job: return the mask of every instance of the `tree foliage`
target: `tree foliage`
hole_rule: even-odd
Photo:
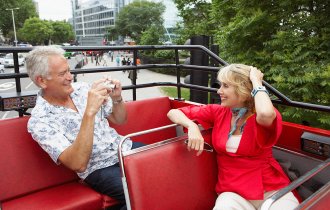
[[[22,29],[19,30],[19,36],[26,41],[30,42],[34,45],[39,44],[37,45],[43,44],[48,41],[51,37],[53,33],[53,30],[52,25],[49,21],[45,20],[41,20],[38,18],[31,18],[27,20],[26,20]]]
[[[52,37],[51,35],[51,40],[55,43],[63,43],[68,42],[75,39],[75,37],[74,32],[72,27],[68,22],[64,21],[52,21],[51,23],[53,30]]]
[[[165,31],[163,27],[161,27],[161,28],[155,25],[153,25],[149,27],[149,28],[142,32],[142,34],[141,39],[139,44],[142,45],[158,45],[162,43],[160,41],[164,39],[164,35]]]
[[[220,56],[229,62],[244,63],[257,66],[265,72],[265,80],[270,83],[281,92],[293,100],[329,106],[330,102],[330,32],[330,1],[316,0],[301,0],[297,1],[285,0],[281,1],[237,0],[232,1],[222,0],[214,0],[209,8],[210,16],[198,21],[202,22],[206,21],[210,23],[215,41],[220,47]],[[282,114],[286,120],[300,123],[307,119],[308,123],[314,126],[321,125],[326,128],[330,128],[330,116],[321,112],[309,111],[303,111],[299,109],[282,109]],[[195,15],[192,9],[201,1],[181,0],[175,0],[181,13],[186,16],[184,25],[190,25],[186,21],[196,22]]]
[[[14,14],[15,24],[16,30],[19,30],[23,25],[26,19],[30,18],[31,17],[37,17],[36,9],[34,4],[32,0],[0,0],[0,9],[1,13],[0,24],[0,29],[6,37],[8,34],[12,34],[13,29],[13,25],[12,14],[10,10],[6,10],[6,9],[11,8],[20,8],[16,10],[14,10]]]
[[[64,21],[55,21],[41,20],[38,18],[31,18],[26,20],[22,28],[18,31],[18,35],[21,40],[29,42],[34,45],[47,44],[51,40],[52,43],[60,44],[65,42],[69,42],[75,39],[74,32],[72,26],[68,23]]]
[[[108,31],[110,37],[115,37],[119,35],[124,36],[129,36],[135,40],[137,44],[140,42],[143,32],[147,31],[151,26],[155,28],[156,27],[161,31],[163,27],[163,20],[162,15],[165,10],[165,6],[161,3],[157,3],[144,0],[140,1],[135,1],[126,6],[122,8],[118,15],[118,17],[115,23],[115,27],[110,28]]]
[[[193,36],[198,35],[205,35],[210,36],[212,35],[217,24],[217,22],[214,22],[211,17],[211,5],[210,1],[204,0],[174,0],[179,12],[179,17],[180,15],[184,21],[178,24],[176,31],[180,36],[180,40],[177,42],[182,44],[188,39]]]

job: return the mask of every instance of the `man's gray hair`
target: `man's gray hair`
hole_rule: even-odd
[[[34,83],[36,85],[40,87],[37,83],[36,79],[38,76],[47,77],[49,73],[49,69],[48,58],[51,56],[63,56],[65,51],[61,48],[56,46],[39,46],[30,51],[26,57],[25,66],[28,74],[30,78]]]

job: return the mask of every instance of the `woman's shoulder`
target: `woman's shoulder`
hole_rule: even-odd
[[[226,111],[224,112],[230,111],[230,108],[222,106],[219,104],[211,104],[207,105],[207,106],[214,111],[218,111],[222,112]]]

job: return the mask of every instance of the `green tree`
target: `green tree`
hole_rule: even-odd
[[[329,64],[330,54],[330,2],[321,0],[302,0],[296,1],[284,0],[280,1],[238,0],[231,1],[223,0],[206,1],[182,0],[174,0],[183,19],[183,23],[177,29],[184,41],[194,35],[214,35],[214,41],[220,45],[220,56],[229,62],[244,63],[257,66],[265,72],[265,79],[281,92],[293,100],[330,106],[330,68]],[[294,109],[281,110],[285,120],[301,123],[303,120],[307,120],[310,124],[330,128],[330,116],[321,112],[305,111]]]
[[[53,33],[51,37],[52,42],[60,44],[61,43],[68,42],[75,39],[75,37],[73,29],[71,25],[65,21],[56,21],[51,23],[53,29]]]
[[[180,37],[178,43],[182,44],[189,38],[196,35],[205,35],[209,36],[213,35],[215,27],[218,22],[214,22],[211,18],[211,5],[210,1],[204,0],[174,0],[179,12],[179,16],[182,16],[183,21],[179,23],[176,29],[176,33],[178,33]]]
[[[163,27],[163,20],[162,15],[165,10],[165,6],[161,3],[157,3],[144,0],[139,1],[135,1],[126,6],[122,8],[118,15],[118,17],[115,23],[115,27],[110,28],[108,31],[108,36],[113,37],[119,35],[124,36],[128,35],[136,41],[136,43],[140,43],[141,37],[143,32],[147,30],[150,26],[157,27],[157,25],[160,31]]]
[[[45,20],[41,20],[38,18],[29,18],[29,19],[25,21],[24,26],[19,31],[20,36],[26,41],[30,42],[34,45],[47,43],[50,39],[53,33],[54,33],[52,25],[49,21]]]
[[[3,32],[4,36],[8,36],[9,34],[13,34],[13,27],[12,14],[10,10],[6,10],[6,9],[11,8],[20,8],[16,10],[14,10],[15,26],[17,31],[22,27],[26,19],[30,18],[31,17],[37,17],[36,9],[34,4],[32,0],[0,0],[0,9],[1,13],[0,24],[0,30]],[[14,36],[12,36],[12,39],[14,39]]]
[[[142,34],[141,39],[139,44],[142,45],[158,45],[163,43],[159,42],[164,39],[164,36],[165,30],[163,27],[159,28],[159,27],[155,25],[151,25],[149,28],[142,32]]]
[[[215,34],[216,39],[222,49],[221,56],[226,60],[230,62],[237,62],[255,65],[266,72],[265,80],[274,85],[278,90],[294,100],[325,105],[330,105],[330,66],[329,62],[330,58],[330,8],[329,1],[315,0],[285,1],[259,1],[255,0],[247,1],[242,0],[232,1],[226,1],[218,0],[213,2],[212,11],[212,19],[220,21]],[[303,120],[307,120],[311,125],[317,126],[321,124],[326,128],[330,128],[330,119],[329,115],[312,111],[304,111],[297,109],[286,109],[281,110],[285,120],[301,123]]]

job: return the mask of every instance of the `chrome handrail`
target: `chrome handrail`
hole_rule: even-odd
[[[128,187],[126,179],[126,176],[124,168],[123,154],[122,147],[123,143],[129,138],[131,137],[138,136],[161,130],[167,129],[170,128],[177,126],[177,124],[171,124],[169,125],[168,125],[151,129],[133,133],[123,136],[119,143],[118,148],[118,157],[122,175],[122,181],[124,190],[126,205],[128,210],[131,210],[131,204],[129,196]]]
[[[280,190],[269,198],[264,201],[261,207],[261,210],[269,210],[273,203],[282,197],[289,192],[290,192],[317,174],[330,165],[330,157],[323,162],[297,179],[293,181],[290,185]]]
[[[124,191],[125,196],[126,206],[128,210],[131,210],[131,204],[129,196],[128,187],[126,178],[126,174],[124,168],[124,164],[122,147],[123,143],[128,139],[135,136],[138,136],[166,129],[178,126],[181,126],[177,124],[171,124],[169,125],[163,126],[151,129],[145,130],[142,131],[129,134],[122,137],[118,145],[118,157],[122,175],[122,180]],[[203,149],[207,152],[213,152],[213,150],[212,146],[205,142],[203,143],[208,147],[205,149]]]
[[[307,206],[310,206],[316,203],[325,196],[330,193],[330,182],[329,182],[326,184],[318,190],[311,196],[309,197],[298,206],[295,210],[300,210],[303,206],[306,209]]]

